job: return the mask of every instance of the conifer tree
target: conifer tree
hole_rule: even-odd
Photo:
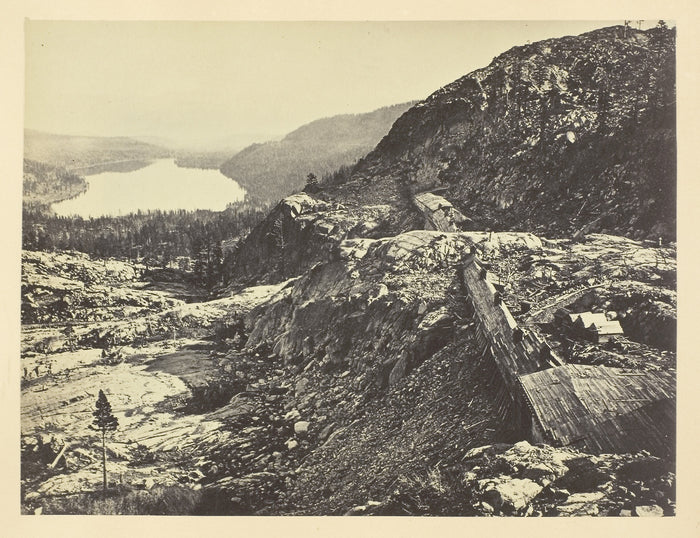
[[[111,406],[102,390],[100,389],[95,411],[93,413],[94,419],[92,425],[93,429],[102,433],[102,453],[103,475],[103,491],[106,491],[107,485],[106,462],[106,452],[105,439],[107,432],[115,431],[118,425],[118,420],[112,413]]]
[[[318,186],[318,181],[317,176],[313,173],[309,173],[307,176],[306,181],[307,186],[316,187]]]
[[[306,184],[303,190],[308,193],[315,193],[319,191],[319,182],[317,176],[313,173],[309,173],[306,178]]]

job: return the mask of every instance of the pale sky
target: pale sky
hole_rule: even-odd
[[[28,21],[26,27],[25,127],[54,133],[82,135],[160,137],[180,143],[215,149],[224,145],[245,145],[283,135],[312,120],[337,114],[366,112],[388,105],[424,98],[442,86],[490,62],[496,56],[511,47],[543,39],[576,34],[623,21],[587,22],[266,22],[166,22]]]

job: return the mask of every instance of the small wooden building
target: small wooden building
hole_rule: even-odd
[[[581,312],[583,313],[572,313],[564,308],[559,308],[554,315],[555,321],[558,325],[574,335],[580,336],[597,343],[604,343],[618,336],[622,336],[624,332],[618,320],[608,320],[604,313]]]
[[[557,446],[571,446],[597,453],[606,452],[633,452],[645,449],[659,456],[671,456],[675,450],[675,408],[676,386],[674,373],[668,372],[654,372],[595,366],[569,364],[521,376],[519,380],[532,415],[531,436],[535,442],[543,442]]]

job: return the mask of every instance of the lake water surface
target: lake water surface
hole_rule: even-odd
[[[242,200],[246,192],[237,183],[216,170],[208,170],[192,168],[181,168],[176,166],[173,159],[160,159],[142,168],[127,172],[107,172],[86,176],[88,190],[75,198],[52,205],[57,215],[64,216],[78,215],[85,218],[106,215],[122,215],[138,211],[159,210],[184,210],[206,209],[218,211],[225,209],[229,203]]]

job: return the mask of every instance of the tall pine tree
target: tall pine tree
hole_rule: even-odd
[[[111,406],[102,390],[100,389],[95,411],[93,413],[94,419],[92,424],[92,428],[102,433],[102,452],[103,474],[103,491],[106,491],[107,485],[106,460],[106,452],[105,439],[107,432],[115,431],[118,425],[118,420],[112,413]]]

